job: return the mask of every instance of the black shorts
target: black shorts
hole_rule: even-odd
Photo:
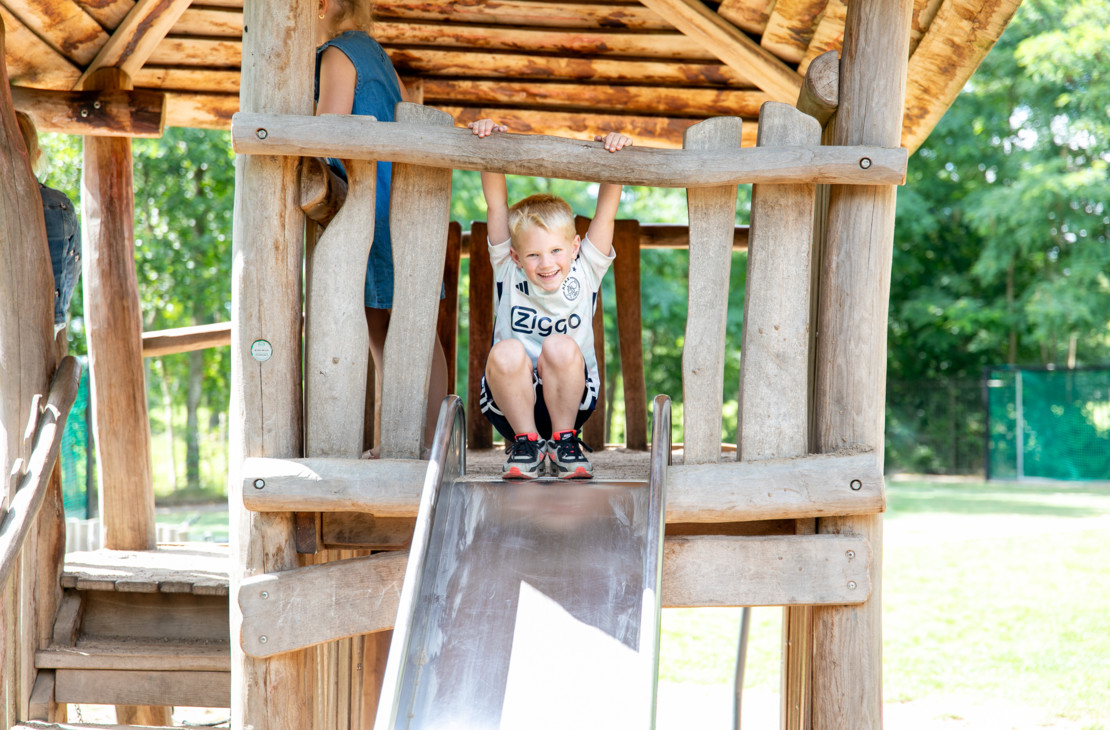
[[[497,405],[483,375],[481,382],[481,411],[507,442],[513,441],[516,435],[508,420]],[[542,382],[535,367],[533,373],[533,387],[535,395],[534,417],[539,435],[544,439],[550,439],[552,435],[552,427],[550,417],[543,396]],[[584,366],[586,382],[575,425],[576,430],[580,429],[596,408],[598,393],[598,384],[591,376],[589,369]]]

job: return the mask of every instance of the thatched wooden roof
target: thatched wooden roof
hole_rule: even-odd
[[[516,131],[580,137],[598,130],[620,128],[647,144],[679,146],[684,128],[709,116],[736,115],[754,121],[764,100],[795,101],[802,76],[814,57],[841,46],[846,0],[622,0],[554,2],[543,0],[378,0],[375,31],[407,84],[422,89],[424,102],[453,114],[461,122],[488,116],[504,120]],[[128,72],[135,88],[165,92],[165,123],[172,126],[226,127],[237,108],[243,17],[241,0],[0,0],[0,13],[7,31],[5,55],[18,106],[38,106],[40,126],[65,127],[64,111],[46,112],[51,96],[33,93],[30,89],[66,92],[79,88],[92,69],[117,65]],[[1004,29],[1021,0],[916,0],[912,23],[903,145],[914,150],[927,136]],[[755,123],[746,125],[745,145],[754,141]]]

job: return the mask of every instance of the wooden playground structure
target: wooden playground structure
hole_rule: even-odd
[[[646,110],[626,125],[639,146],[610,156],[596,145],[570,139],[569,113],[514,108],[506,100],[538,89],[466,83],[457,78],[465,53],[432,50],[424,25],[470,12],[506,44],[487,14],[494,3],[382,2],[387,45],[406,83],[420,74],[425,105],[401,104],[394,123],[312,115],[314,1],[0,2],[12,90],[0,92],[0,728],[81,727],[66,723],[67,704],[116,704],[120,726],[169,725],[171,706],[230,707],[233,728],[369,728],[373,722],[427,460],[421,457],[431,352],[436,335],[454,345],[455,297],[439,302],[439,281],[456,288],[460,248],[480,251],[484,225],[473,223],[467,236],[449,220],[452,169],[688,189],[689,228],[664,231],[629,220],[617,224],[615,272],[629,449],[646,451],[648,395],[644,391],[639,311],[639,249],[670,236],[690,249],[689,298],[683,367],[682,455],[668,471],[662,585],[663,606],[784,606],[782,727],[853,730],[881,727],[882,458],[887,314],[896,187],[905,180],[908,151],[917,148],[1016,10],[1017,2],[722,2],[716,12],[698,0],[647,0],[596,5],[516,0],[500,4],[546,27],[628,18],[644,24],[644,9],[673,32],[660,34],[670,45],[694,41],[730,73],[748,72],[757,90],[740,109],[718,88],[712,102],[696,82],[661,125]],[[230,121],[237,154],[231,328],[142,335],[132,250],[130,137],[158,135],[165,125],[221,126]],[[84,285],[106,550],[64,560],[64,518],[54,465],[78,370],[55,340],[45,234],[33,204],[38,198],[12,108],[32,112],[41,129],[84,134]],[[157,346],[183,350],[231,343],[232,395],[229,549],[156,545],[142,356]],[[241,69],[233,108],[215,92],[153,90],[151,78],[191,78],[183,68],[162,72],[143,67],[183,17],[197,26],[239,13]],[[393,160],[392,227],[397,289],[377,408],[360,295],[373,222],[374,160]],[[116,30],[99,49],[51,43],[82,59],[77,77],[45,52],[30,52],[95,12],[117,12]],[[732,453],[722,454],[723,373],[726,350],[743,351],[738,439]],[[742,343],[724,341],[733,247],[749,249]],[[491,284],[476,255],[470,269],[470,342],[489,341]],[[468,449],[492,446],[488,428],[480,428],[474,374],[482,371],[484,352],[471,350]],[[308,158],[339,157],[351,161],[344,203]],[[485,115],[511,119],[520,133],[479,140],[457,124]],[[736,185],[752,184],[751,228],[735,228]],[[675,136],[673,111],[702,103]],[[370,438],[380,444],[382,459],[358,460]],[[572,61],[582,47],[558,44],[552,56]],[[600,443],[604,418],[594,416],[586,441]],[[42,8],[66,11],[51,31]],[[810,9],[805,46],[795,27]],[[306,216],[328,221],[306,237]],[[590,61],[594,75],[614,59]]]

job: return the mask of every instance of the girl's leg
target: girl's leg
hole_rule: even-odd
[[[535,413],[535,393],[533,385],[532,364],[523,345],[518,340],[506,339],[495,344],[491,350],[487,359],[485,374],[487,384],[493,396],[495,402],[511,425],[515,433],[536,433]]]
[[[553,433],[574,429],[585,386],[584,360],[577,344],[573,339],[565,335],[551,335],[544,341],[537,367],[543,386],[544,400],[550,415]]]

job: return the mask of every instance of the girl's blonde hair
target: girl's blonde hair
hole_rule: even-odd
[[[37,130],[31,117],[23,111],[16,111],[16,116],[18,125],[26,146],[34,175],[38,177],[41,171],[43,155],[39,143]]]
[[[564,235],[569,242],[576,234],[574,213],[568,203],[559,197],[546,193],[539,193],[520,200],[509,209],[508,222],[511,238],[515,243],[520,233],[533,226],[541,228],[551,233]]]
[[[338,11],[336,18],[338,27],[346,29],[355,29],[369,31],[373,24],[373,0],[329,0],[337,5]]]

